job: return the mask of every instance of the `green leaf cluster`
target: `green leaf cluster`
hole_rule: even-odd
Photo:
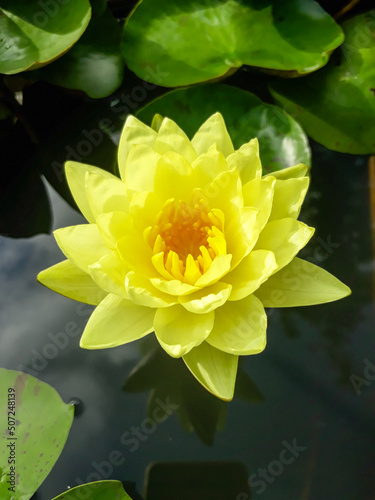
[[[219,111],[223,114],[236,146],[256,136],[260,143],[262,161],[266,170],[275,171],[300,162],[312,166],[308,137],[335,151],[356,154],[374,154],[375,148],[375,10],[366,10],[359,4],[333,16],[324,11],[324,3],[311,0],[189,0],[180,3],[173,0],[119,0],[115,2],[103,0],[0,0],[0,146],[3,184],[0,188],[0,234],[13,237],[28,237],[38,233],[50,231],[52,218],[44,178],[74,207],[63,172],[64,162],[70,159],[99,166],[116,174],[116,147],[124,120],[130,112],[150,123],[154,114],[169,115],[189,134],[213,112]]]

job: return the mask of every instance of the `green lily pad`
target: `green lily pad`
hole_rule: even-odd
[[[0,416],[0,423],[3,434],[2,447],[0,453],[0,499],[5,500],[29,500],[34,493],[48,475],[61,453],[73,421],[74,411],[74,406],[63,402],[57,392],[49,385],[25,373],[0,368],[1,409]],[[8,489],[14,487],[10,481],[15,478],[14,491]]]
[[[76,500],[84,498],[90,500],[131,500],[131,498],[124,490],[121,482],[110,480],[101,481],[84,484],[69,490],[54,498],[53,500]]]
[[[89,96],[93,98],[102,98],[111,94],[121,85],[124,72],[124,62],[120,51],[121,29],[117,21],[107,9],[103,14],[92,19],[86,31],[77,43],[64,55],[58,61],[39,70],[35,76],[41,79],[66,88],[83,90]]]
[[[147,123],[151,123],[153,116],[157,113],[175,120],[191,139],[203,121],[217,111],[222,113],[235,148],[238,149],[243,143],[248,142],[251,138],[258,137],[260,145],[260,152],[264,173],[275,171],[301,163],[310,165],[311,156],[307,138],[299,124],[279,107],[264,103],[253,94],[237,88],[219,84],[208,84],[204,85],[172,91],[153,101],[140,110],[137,114],[138,118]]]
[[[345,21],[342,26],[346,36],[345,42],[332,57],[328,65],[314,74],[301,79],[290,81],[276,80],[271,84],[270,89],[276,100],[284,106],[286,110],[299,121],[309,135],[315,140],[330,149],[341,152],[356,154],[370,154],[375,152],[375,10]]]
[[[27,0],[0,0],[0,30],[1,34],[0,47],[0,73],[13,74],[29,69],[33,69],[52,61],[64,53],[78,40],[85,30],[91,17],[91,7],[88,0],[43,1],[38,2]]]
[[[210,80],[224,75],[245,64],[275,70],[293,71],[302,74],[316,70],[327,63],[330,52],[342,43],[344,38],[341,29],[327,13],[313,0],[220,0],[186,0],[180,3],[173,0],[141,0],[129,18],[125,26],[122,49],[126,61],[130,69],[143,79],[159,85],[170,87],[186,85]]]

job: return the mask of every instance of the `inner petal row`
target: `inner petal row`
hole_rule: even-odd
[[[210,267],[214,259],[219,255],[226,254],[227,250],[224,232],[224,224],[225,220],[223,212],[218,209],[210,209],[206,200],[201,199],[188,203],[181,200],[169,199],[164,205],[161,211],[156,216],[154,225],[147,228],[144,233],[145,240],[152,250],[154,265],[163,276],[170,279],[176,279],[193,285]]]

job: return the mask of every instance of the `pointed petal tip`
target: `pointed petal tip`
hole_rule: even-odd
[[[235,386],[233,386],[233,390],[229,391],[221,392],[216,386],[214,390],[214,388],[208,385],[198,378],[197,377],[192,369],[188,364],[184,358],[183,356],[182,358],[186,366],[191,374],[200,385],[212,395],[221,400],[227,402],[233,401]]]
[[[164,120],[164,117],[160,114],[158,113],[154,115],[154,116],[151,123],[151,128],[157,132],[158,132]]]
[[[93,345],[89,343],[86,343],[84,338],[82,336],[79,343],[79,347],[86,350],[94,350],[105,349],[113,347],[117,347],[116,346],[106,345]]]
[[[46,270],[43,270],[39,272],[36,278],[39,283],[44,286],[47,286],[43,283],[44,275],[44,274]]]
[[[131,126],[140,122],[140,120],[133,115],[131,114],[129,114],[126,119],[124,127]],[[142,121],[141,123],[143,123]]]
[[[340,298],[345,298],[351,295],[352,295],[353,292],[352,291],[348,286],[341,282],[342,286],[342,296],[337,299],[338,300],[342,299]]]

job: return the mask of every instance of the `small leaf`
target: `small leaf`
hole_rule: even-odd
[[[0,423],[3,434],[4,445],[0,452],[0,468],[1,472],[0,487],[0,496],[2,500],[28,500],[48,475],[61,453],[68,436],[69,431],[73,421],[74,411],[74,406],[63,402],[57,392],[49,385],[31,376],[21,372],[0,368],[0,384],[1,400]],[[15,483],[14,492],[8,489],[11,483],[7,483],[15,472]],[[12,463],[12,451],[15,451],[15,464]]]
[[[91,8],[88,0],[64,0],[64,2],[37,2],[26,0],[0,0],[0,29],[1,33],[0,50],[0,72],[7,74],[18,73],[27,69],[34,69],[50,62],[64,53],[78,40],[88,25],[91,15]]]
[[[158,113],[176,121],[191,138],[206,118],[218,111],[222,113],[235,148],[239,148],[243,143],[248,142],[251,138],[258,137],[260,144],[260,153],[264,173],[270,172],[292,166],[298,163],[310,164],[310,151],[307,138],[299,124],[280,108],[276,106],[264,103],[253,94],[237,88],[219,84],[208,84],[185,89],[172,91],[153,101],[140,110],[136,115],[143,121],[150,124],[154,115]]]
[[[328,65],[317,72],[302,79],[290,80],[275,80],[271,85],[270,90],[277,101],[282,104],[289,113],[299,121],[306,131],[314,140],[335,151],[356,154],[370,154],[375,152],[375,10],[355,17],[343,23],[343,27],[346,37],[345,43],[340,48],[332,57]]]
[[[131,498],[125,491],[120,481],[106,480],[84,484],[70,489],[56,497],[52,500],[76,500],[80,498],[85,498],[91,500],[131,500]]]
[[[244,64],[269,69],[295,71],[302,74],[316,70],[327,63],[330,52],[343,42],[342,30],[327,13],[313,0],[272,0],[265,2],[245,0],[186,0],[180,3],[173,0],[142,0],[130,16],[125,26],[122,50],[129,68],[141,78],[156,84],[169,87],[186,85],[210,80],[230,73]]]

